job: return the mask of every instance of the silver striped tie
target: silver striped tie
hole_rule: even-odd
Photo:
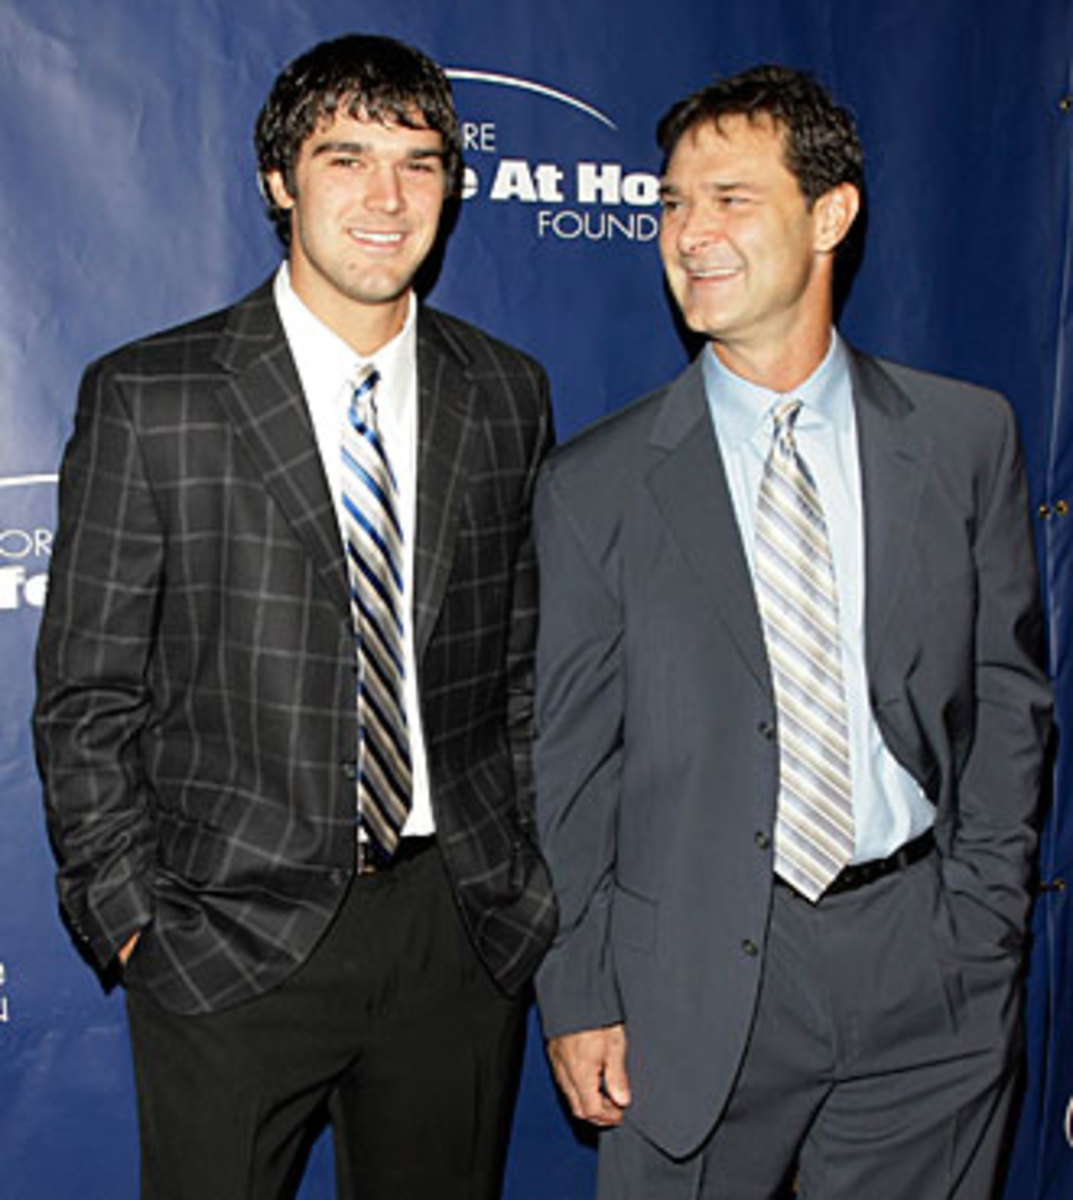
[[[834,570],[822,506],[809,470],[797,451],[793,428],[802,404],[792,400],[776,409],[773,443],[764,468],[756,516],[755,574],[757,594],[774,684],[779,734],[780,787],[775,830],[775,871],[809,900],[817,900],[853,854],[854,836],[846,708],[843,680]]]
[[[360,738],[357,799],[359,823],[375,855],[388,859],[393,853],[410,810],[412,795],[412,771],[403,691],[404,669],[403,646],[404,616],[403,537],[398,515],[398,487],[377,427],[375,391],[380,374],[369,365],[354,389],[342,436],[342,494],[352,616],[359,663],[357,709]]]

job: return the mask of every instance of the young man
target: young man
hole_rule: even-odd
[[[313,1131],[331,1112],[340,1195],[397,1200],[497,1197],[524,1027],[523,989],[555,925],[550,886],[532,837],[529,737],[536,588],[529,510],[536,471],[552,436],[545,376],[533,361],[466,324],[418,304],[413,285],[460,178],[460,135],[445,75],[425,55],[388,38],[349,36],[312,48],[279,76],[256,125],[261,186],[288,255],[275,277],[229,309],[124,348],[88,368],[62,473],[59,528],[40,646],[36,730],[64,912],[99,966],[123,964],[136,1073],[146,1198],[269,1200],[293,1193]]]
[[[538,487],[536,526],[542,585],[536,753],[538,825],[560,903],[560,931],[537,979],[552,1066],[575,1115],[601,1126],[600,1200],[763,1200],[797,1194],[806,1200],[982,1200],[993,1193],[1017,1066],[1022,959],[1036,808],[1051,699],[1038,659],[1041,617],[1013,415],[995,394],[876,360],[847,346],[832,329],[834,262],[860,207],[863,155],[851,120],[808,75],[769,66],[722,81],[676,104],[658,130],[665,157],[661,251],[667,279],[687,325],[707,339],[702,354],[678,379],[553,455]]]

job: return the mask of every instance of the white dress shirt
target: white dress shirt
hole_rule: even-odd
[[[358,372],[371,361],[381,375],[376,391],[378,428],[398,483],[398,509],[404,537],[404,587],[405,603],[403,645],[405,670],[404,691],[413,773],[412,808],[403,831],[406,836],[428,835],[434,830],[429,784],[427,754],[420,713],[413,621],[417,477],[418,414],[416,346],[417,301],[411,293],[409,310],[402,330],[369,359],[358,355],[304,305],[291,286],[288,267],[284,261],[276,275],[274,289],[276,303],[307,402],[320,454],[343,538],[341,432]]]

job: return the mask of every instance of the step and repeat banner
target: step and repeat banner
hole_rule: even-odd
[[[29,730],[34,639],[47,584],[57,468],[84,363],[118,343],[227,303],[273,271],[279,252],[256,191],[251,131],[258,108],[281,65],[318,40],[352,30],[387,33],[420,46],[449,69],[465,131],[466,194],[430,299],[536,354],[549,369],[562,438],[679,371],[687,356],[659,277],[655,120],[676,99],[715,76],[767,60],[812,68],[857,115],[866,150],[870,206],[865,251],[841,321],[852,341],[888,357],[995,386],[1014,402],[1030,471],[1062,724],[1073,709],[1073,673],[1068,662],[1073,471],[1070,204],[1073,16],[1067,0],[855,0],[510,0],[211,0],[154,6],[138,0],[0,0],[0,662],[0,1200],[134,1200],[138,1157],[123,1006],[82,961],[58,917]],[[1029,1004],[1030,1066],[1007,1200],[1066,1200],[1073,1192],[1073,934],[1066,881],[1073,882],[1072,738],[1056,750],[1054,795],[1045,815]],[[533,1021],[505,1189],[508,1200],[585,1200],[593,1189],[593,1146],[568,1125],[550,1083]],[[333,1195],[327,1138],[316,1145],[301,1191],[303,1200]]]

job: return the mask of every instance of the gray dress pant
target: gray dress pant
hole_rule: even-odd
[[[972,942],[958,931],[934,853],[911,867],[813,905],[777,883],[758,1008],[736,1087],[701,1150],[682,1161],[668,1158],[628,1123],[601,1135],[598,1200],[770,1200],[797,1195],[803,1200],[985,1200],[997,1194],[1021,1055],[1022,960],[999,946]],[[635,1093],[645,1080],[633,1079]]]

